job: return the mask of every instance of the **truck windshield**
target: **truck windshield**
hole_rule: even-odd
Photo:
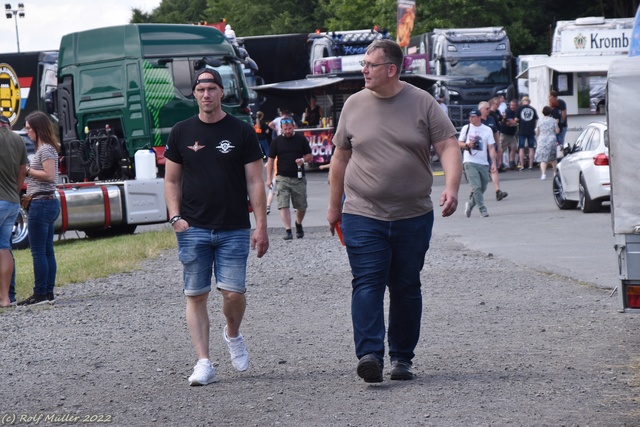
[[[495,84],[510,83],[508,68],[508,61],[500,59],[488,59],[484,60],[459,60],[446,64],[449,68],[445,74],[454,77],[462,77],[462,83],[466,85],[483,84]]]

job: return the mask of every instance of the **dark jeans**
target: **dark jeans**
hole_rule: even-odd
[[[30,247],[33,259],[34,273],[34,294],[39,295],[45,295],[54,291],[56,277],[57,267],[54,251],[53,241],[54,237],[54,224],[60,212],[60,208],[58,200],[54,198],[45,200],[32,200],[29,208],[28,219],[28,226]]]
[[[385,322],[384,317],[384,297],[386,288],[389,288],[389,316],[388,339],[390,361],[400,360],[411,362],[419,338],[422,309],[422,300],[420,274],[429,245],[434,219],[433,211],[427,214],[409,219],[394,221],[383,221],[352,214],[342,214],[342,229],[352,271],[352,316],[356,354],[358,358],[370,353],[374,354],[382,361],[384,357]]]

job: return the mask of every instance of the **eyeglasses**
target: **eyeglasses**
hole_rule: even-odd
[[[392,62],[374,63],[372,63],[362,60],[358,63],[364,68],[373,69],[381,65],[386,65],[393,64]]]
[[[281,124],[291,124],[293,123],[293,119],[289,118],[286,118],[281,120]]]

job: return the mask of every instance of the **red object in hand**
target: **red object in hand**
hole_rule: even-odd
[[[339,222],[335,224],[335,229],[342,245],[345,246],[345,245],[341,228],[341,223]]]

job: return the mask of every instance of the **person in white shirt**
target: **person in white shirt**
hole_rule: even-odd
[[[462,128],[459,139],[458,138],[460,148],[464,150],[463,159],[463,168],[468,181],[471,187],[472,192],[468,201],[465,205],[465,216],[470,217],[473,207],[477,205],[482,218],[490,216],[484,203],[484,193],[490,180],[489,172],[496,173],[496,157],[495,142],[492,130],[488,126],[481,124],[481,112],[477,109],[473,109],[469,115],[469,119],[470,123]],[[492,161],[490,166],[488,160],[487,151]]]

